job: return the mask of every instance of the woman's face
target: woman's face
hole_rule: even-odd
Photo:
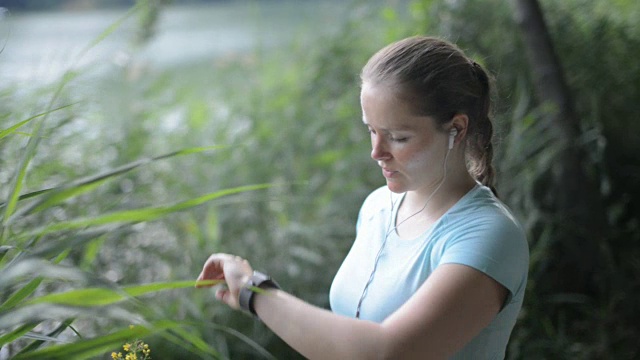
[[[375,160],[382,169],[382,173],[390,190],[397,193],[412,191],[421,191],[430,192],[442,179],[444,162],[448,144],[448,137],[447,132],[437,130],[435,122],[431,117],[416,115],[412,112],[409,103],[398,98],[394,89],[388,87],[371,85],[364,82],[361,93],[361,103],[363,115],[363,121],[368,128],[371,135],[372,149],[371,157]]]

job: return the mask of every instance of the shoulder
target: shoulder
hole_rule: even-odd
[[[492,193],[490,189],[484,186],[478,186],[471,191],[453,208],[448,217],[450,225],[459,225],[451,227],[461,230],[466,229],[472,232],[482,232],[483,230],[502,231],[507,231],[521,234],[524,239],[524,232],[520,223],[509,208]]]
[[[489,188],[483,186],[479,186],[467,195],[450,214],[447,228],[451,233],[451,238],[453,242],[461,241],[474,242],[483,247],[496,250],[503,249],[507,251],[516,251],[528,256],[528,246],[525,233],[520,223],[509,208],[501,201],[495,197]]]
[[[519,222],[507,206],[494,196],[488,188],[480,187],[469,194],[453,209],[447,218],[446,224],[441,228],[440,259],[439,263],[458,263],[471,266],[493,277],[514,293],[525,283],[529,260],[529,249],[525,233]]]

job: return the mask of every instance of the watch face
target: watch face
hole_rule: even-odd
[[[264,287],[273,288],[279,288],[279,286],[267,275],[257,271],[254,271],[253,275],[249,279],[247,283],[240,289],[239,298],[239,304],[241,309],[254,315],[257,315],[253,307],[253,299],[256,292],[251,287],[260,287],[263,285],[268,285]]]
[[[267,275],[257,271],[254,271],[254,273],[252,277],[251,276],[250,281],[253,285],[254,286],[258,286],[262,283],[266,281],[270,280],[270,277]]]

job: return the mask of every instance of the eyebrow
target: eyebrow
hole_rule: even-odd
[[[379,130],[388,131],[412,131],[416,128],[410,125],[402,124],[398,126],[393,128],[382,128]],[[363,124],[366,126],[370,126],[370,125],[364,118],[363,120]]]

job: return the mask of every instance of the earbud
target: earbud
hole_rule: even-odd
[[[456,128],[452,128],[450,131],[449,141],[448,148],[450,151],[453,147],[455,138],[457,136],[458,132]]]

